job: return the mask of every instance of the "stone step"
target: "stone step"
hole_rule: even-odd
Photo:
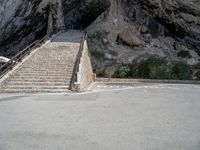
[[[28,65],[30,66],[23,66],[23,69],[21,66],[20,69],[22,69],[27,70],[25,69],[37,70],[41,69],[42,70],[55,70],[56,71],[62,69],[63,70],[67,70],[72,69],[75,67],[73,66],[64,66],[60,67],[62,66],[57,66],[53,67],[52,65],[51,67],[45,66],[47,67],[43,66],[37,65],[39,66]]]
[[[29,70],[38,71],[49,71],[47,70],[51,71],[55,71],[53,72],[58,71],[65,71],[72,70],[75,68],[73,67],[66,67],[68,66],[64,67],[58,67],[60,66],[56,67],[52,68],[51,66],[51,68],[45,67],[36,66],[38,67],[32,67],[28,66],[30,67],[22,67],[18,68],[17,72],[18,71],[24,70],[31,71]]]
[[[49,60],[55,60],[52,62],[56,61],[55,62],[63,63],[61,62],[66,62],[68,60],[72,60],[72,62],[74,57],[75,59],[76,55],[77,54],[74,54],[70,56],[70,55],[71,54],[60,54],[59,58],[58,56],[55,52],[53,55],[52,53],[52,56],[46,54],[42,54],[34,55],[31,57],[34,59],[28,60],[27,61],[31,62],[40,60],[38,61],[46,61],[47,62]],[[67,55],[67,57],[64,57],[63,59],[63,57],[64,56]],[[68,57],[69,56],[71,57],[69,59]],[[63,55],[63,56],[60,56],[62,55]],[[56,55],[56,59],[55,57]]]
[[[21,74],[19,75],[27,74],[25,75],[30,74],[35,74],[33,75],[37,74],[48,75],[53,75],[51,74],[59,76],[60,75],[69,75],[73,74],[73,70],[65,70],[61,71],[60,69],[59,71],[49,70],[44,71],[30,70],[26,71],[28,70],[19,70],[17,71],[12,75],[17,74]]]
[[[32,79],[37,80],[51,80],[49,81],[54,80],[52,81],[59,80],[69,80],[72,78],[68,76],[56,77],[58,76],[50,76],[52,77],[46,76],[41,76],[43,77],[39,76],[13,76],[15,77],[11,77],[8,81],[15,80],[29,80],[27,79],[34,80]]]
[[[16,71],[26,71],[31,72],[29,71],[43,72],[48,72],[46,71],[53,72],[61,72],[65,71],[63,72],[72,71],[75,69],[73,68],[59,68],[59,67],[55,69],[50,68],[52,69],[44,68],[20,68]]]
[[[20,75],[24,76],[25,75],[26,76],[35,75],[39,76],[37,75],[45,76],[43,75],[48,76],[55,76],[53,75],[58,76],[64,76],[62,75],[67,76],[71,75],[70,76],[74,73],[72,72],[42,72],[38,71],[37,73],[36,71],[34,72],[29,71],[31,72],[26,71],[28,72],[17,72],[13,74],[13,76],[16,75]]]
[[[34,89],[39,90],[46,89],[50,90],[59,89],[66,90],[64,89],[68,90],[69,89],[69,85],[65,86],[52,86],[40,85],[36,86],[38,85],[30,85],[32,86],[26,85],[7,85],[3,87],[6,89]]]
[[[28,63],[24,64],[25,69],[27,67],[39,67],[37,66],[42,67],[53,68],[62,67],[60,68],[64,67],[62,68],[69,67],[73,67],[74,65],[74,63],[72,62],[68,62],[65,64],[47,64],[41,63],[43,64],[39,63],[40,64],[34,63],[29,63],[31,64]]]
[[[18,86],[26,86],[30,87],[39,86],[50,86],[54,87],[59,86],[65,86],[69,87],[70,85],[69,81],[68,83],[62,82],[63,83],[59,82],[61,83],[49,82],[12,82],[12,81],[8,83],[9,84],[4,86],[15,86],[13,87]]]
[[[60,54],[64,56],[53,58],[53,57],[57,56],[56,52],[55,54],[52,54],[52,56],[47,56],[46,54],[42,54],[34,55],[33,54],[32,59],[29,59],[25,62],[40,62],[38,61],[43,62],[49,62],[47,61],[52,60],[52,63],[55,63],[56,62],[60,64],[67,62],[69,60],[74,61],[74,58],[77,56],[75,55],[70,56],[70,54]]]
[[[69,60],[63,63],[58,63],[50,61],[50,60],[46,62],[36,60],[38,61],[34,62],[26,62],[27,65],[31,65],[29,64],[34,65],[47,66],[51,66],[49,67],[54,66],[66,66],[70,64],[74,64],[74,61],[71,61]]]
[[[26,61],[26,64],[28,65],[32,64],[30,65],[38,65],[43,66],[41,65],[46,66],[59,66],[57,65],[62,66],[64,66],[70,64],[74,64],[74,59],[72,60],[68,60],[62,63],[53,61],[52,60],[42,61],[38,60],[34,61],[29,62],[31,61]]]
[[[41,51],[37,53],[34,53],[33,57],[41,58],[50,59],[59,59],[59,58],[63,60],[67,60],[65,59],[69,57],[62,57],[65,56],[70,56],[70,58],[76,56],[77,53],[75,53],[79,50],[72,51],[68,52],[70,51],[61,51],[63,52],[59,51],[52,51],[54,50],[50,51],[46,51],[45,49],[41,49]]]
[[[51,80],[37,79],[10,79],[6,81],[5,80],[4,84],[11,84],[9,83],[13,84],[17,83],[15,84],[24,83],[43,83],[58,84],[69,84],[71,80],[72,79],[67,79],[63,80],[59,79],[55,80]]]
[[[62,60],[62,64],[60,59],[60,61],[56,60],[58,61],[50,59],[48,60],[43,61],[45,60],[37,60],[39,59],[36,60],[26,61],[26,63],[27,63],[31,64],[29,63],[36,64],[40,64],[44,63],[46,65],[50,64],[59,65],[64,65],[71,62],[73,63],[74,61],[74,59],[70,59],[63,61]]]
[[[59,79],[61,78],[57,79],[51,79],[50,81],[47,79],[32,79],[28,78],[26,79],[21,79],[11,78],[6,81],[5,82],[5,83],[12,82],[57,82],[55,83],[59,82],[57,83],[64,82],[66,83],[71,81],[71,77],[64,79]]]
[[[35,61],[40,60],[40,61],[55,60],[57,62],[61,63],[66,61],[69,60],[73,60],[74,57],[76,57],[76,54],[70,55],[72,54],[66,53],[59,54],[51,52],[52,54],[53,55],[49,55],[45,53],[41,53],[32,55],[32,59],[26,60],[29,61]]]
[[[60,73],[54,72],[56,73],[44,72],[17,72],[12,75],[13,76],[72,76],[73,73],[71,72],[66,72]]]
[[[42,60],[50,59],[54,59],[57,60],[61,59],[62,60],[67,60],[65,59],[69,57],[62,57],[65,56],[70,56],[70,58],[71,58],[75,57],[77,53],[75,53],[76,51],[70,53],[66,51],[61,52],[60,50],[60,52],[56,51],[57,52],[51,51],[46,51],[43,49],[41,49],[40,53],[35,53],[31,56],[38,58],[46,58]],[[50,53],[52,54],[49,54]]]
[[[67,89],[52,89],[54,90],[48,89],[2,89],[0,93],[71,93],[71,91]]]
[[[68,76],[56,77],[58,76],[13,76],[15,77],[11,77],[9,81],[14,80],[29,80],[27,79],[34,80],[32,79],[37,80],[51,80],[49,81],[53,80],[55,81],[56,80],[69,80],[72,78]]]

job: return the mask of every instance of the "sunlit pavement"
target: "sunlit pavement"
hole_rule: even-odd
[[[94,84],[91,88],[89,93],[73,94],[61,94],[57,95],[49,94],[28,95],[24,94],[0,94],[0,150],[75,150],[200,150],[200,85],[187,85],[165,84]]]

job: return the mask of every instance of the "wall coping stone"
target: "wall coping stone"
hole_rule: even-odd
[[[112,78],[96,78],[96,82],[107,83],[139,83],[137,82],[144,83],[164,83],[168,84],[166,83],[171,84],[200,84],[200,81],[194,80],[164,80],[148,79],[128,79]]]

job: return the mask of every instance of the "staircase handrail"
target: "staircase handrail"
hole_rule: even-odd
[[[71,80],[70,86],[70,90],[74,91],[75,89],[75,83],[77,79],[77,75],[79,71],[79,65],[81,61],[82,54],[84,47],[84,43],[86,39],[87,41],[87,35],[86,31],[83,35],[82,40],[80,44],[79,50],[77,55],[75,64]]]
[[[46,42],[46,41],[49,37],[49,35],[47,35],[42,38],[42,39],[34,41],[34,42],[25,48],[14,56],[7,62],[0,66],[0,80],[8,71],[12,70],[12,69],[17,63],[22,61],[22,60],[25,56],[30,54],[31,52],[32,51],[39,46],[40,46]]]

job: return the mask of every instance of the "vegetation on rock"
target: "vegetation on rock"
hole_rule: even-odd
[[[179,61],[175,62],[172,64],[171,75],[171,79],[180,80],[191,80],[192,78],[192,69],[190,68],[193,68],[189,65],[183,62],[177,62]]]
[[[134,78],[153,79],[163,79],[182,80],[189,80],[193,79],[192,75],[194,71],[193,67],[183,62],[179,61],[175,61],[171,63],[170,63],[164,58],[163,58],[156,56],[152,56],[147,59],[139,62],[134,62],[131,64],[121,64],[116,71],[113,76],[113,77],[118,78]],[[199,78],[200,80],[200,72],[199,70],[196,74],[198,80]]]

